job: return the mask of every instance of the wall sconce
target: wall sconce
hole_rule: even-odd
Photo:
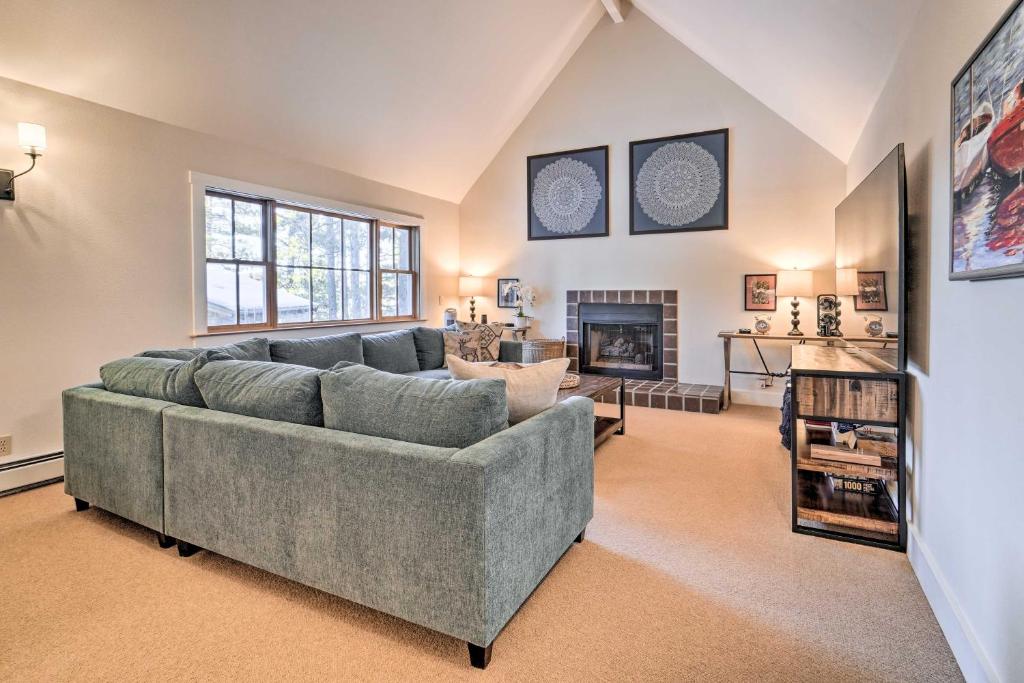
[[[19,145],[26,154],[31,157],[32,162],[29,168],[23,172],[15,175],[12,170],[0,169],[0,200],[12,201],[15,199],[14,184],[15,179],[28,173],[34,169],[37,159],[46,148],[46,130],[44,126],[36,124],[20,122],[18,126]]]

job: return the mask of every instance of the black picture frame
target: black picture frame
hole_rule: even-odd
[[[609,208],[610,200],[608,186],[608,145],[590,147],[528,156],[526,161],[527,179],[527,241],[542,240],[605,237],[609,236]],[[534,194],[536,176],[548,165],[562,158],[581,161],[594,170],[601,190],[601,196],[588,223],[575,234],[556,232],[547,228],[535,210],[533,198]]]
[[[630,192],[629,199],[630,235],[640,235],[679,232],[728,230],[729,183],[729,129],[724,128],[630,142]],[[658,148],[680,141],[693,142],[713,156],[719,167],[721,183],[719,193],[708,212],[687,224],[675,225],[657,221],[645,213],[637,196],[637,179],[643,168],[643,163]]]
[[[503,289],[510,284],[519,282],[520,278],[499,278],[497,281],[497,307],[500,308],[512,309],[516,308],[515,296],[512,296],[510,301],[508,296],[503,293]]]
[[[772,312],[777,311],[777,273],[770,273],[768,274],[745,274],[743,277],[743,289],[744,311],[765,312]],[[752,290],[751,281],[756,278],[761,278],[766,280],[770,280],[771,285],[768,291],[768,297],[771,304],[757,304],[752,301]]]
[[[858,271],[857,276],[858,292],[861,292],[862,278],[880,276],[881,280],[880,293],[880,302],[864,305],[862,301],[862,296],[858,294],[854,296],[854,307],[855,311],[888,311],[886,275],[886,271]]]
[[[1012,77],[1010,83],[1004,83],[1007,73],[1012,74],[1007,57],[1013,53],[1016,64],[1024,61],[1024,32],[1017,30],[1017,39],[1003,55],[1004,61],[992,65],[993,70],[1001,70],[1000,79],[984,77],[979,90],[992,101],[981,101],[975,107],[975,67],[1004,29],[1012,22],[1020,29],[1024,24],[1023,0],[1017,0],[1007,10],[952,80],[950,86],[950,147],[949,176],[950,211],[948,276],[951,281],[979,280],[1024,276],[1024,257],[1018,262],[973,269],[958,262],[957,235],[958,212],[962,222],[993,219],[1000,206],[1018,191],[1016,168],[1002,168],[992,153],[992,138],[1011,146],[1024,145],[1024,137],[1012,141],[1011,136],[1020,132],[1019,123],[1024,122],[1024,92],[1016,92],[1020,77]],[[977,231],[969,238],[966,223],[963,227],[964,237],[973,243],[969,253],[978,252],[975,240],[982,239],[998,243],[989,230]],[[965,110],[959,110],[957,101],[958,87],[966,77],[967,101]],[[1002,228],[1008,237],[1022,228],[1024,217],[1017,217],[1015,224]],[[960,160],[964,177],[958,177],[958,143],[964,145],[973,142]],[[973,158],[985,158],[977,179],[973,179]],[[993,82],[1002,85],[998,100],[991,100]],[[983,201],[992,206],[979,214],[974,209]],[[981,134],[986,136],[983,142],[987,155],[971,153],[980,150]],[[1024,253],[1024,243],[1013,243],[1004,248],[1022,247],[1018,254]],[[991,197],[974,199],[980,193],[989,193]],[[1008,113],[1005,105],[1015,103]]]

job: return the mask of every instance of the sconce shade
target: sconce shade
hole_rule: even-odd
[[[46,130],[44,126],[38,124],[19,122],[18,127],[19,146],[27,153],[32,154],[40,154],[47,149],[46,136]]]
[[[836,270],[836,279],[837,295],[842,296],[854,296],[858,294],[857,268],[841,268]]]
[[[460,276],[459,281],[459,297],[470,297],[483,296],[485,293],[483,278],[471,276]]]
[[[785,297],[809,297],[813,296],[813,272],[806,270],[787,270],[778,272],[777,283],[777,295]]]

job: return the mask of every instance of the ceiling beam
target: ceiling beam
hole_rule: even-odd
[[[608,14],[615,23],[621,23],[624,19],[622,8],[622,0],[601,0]]]

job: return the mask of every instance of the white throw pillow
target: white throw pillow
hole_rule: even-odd
[[[535,364],[524,364],[518,367],[490,362],[476,363],[468,362],[454,355],[447,355],[447,364],[453,379],[466,379],[497,378],[506,380],[507,398],[510,424],[521,422],[549,408],[555,404],[560,383],[571,361],[567,358],[554,359]]]

